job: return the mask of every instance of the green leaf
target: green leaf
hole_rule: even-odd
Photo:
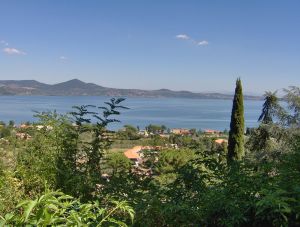
[[[7,221],[11,220],[14,216],[14,214],[13,213],[10,213],[6,214],[4,218],[5,218],[6,222]]]
[[[36,200],[33,200],[28,202],[26,207],[25,208],[23,216],[25,224],[27,222],[30,215],[35,206],[36,206],[38,202],[37,198]]]

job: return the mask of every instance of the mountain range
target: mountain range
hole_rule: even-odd
[[[99,96],[132,97],[170,98],[184,98],[207,99],[232,99],[233,95],[229,94],[225,94],[212,92],[208,92],[196,93],[188,91],[174,91],[167,89],[152,90],[130,89],[121,89],[104,87],[93,83],[86,83],[77,79],[73,79],[68,81],[51,85],[39,82],[35,80],[0,80],[0,95],[4,96],[5,95],[33,96]],[[244,98],[246,99],[257,100],[262,98],[257,96],[245,95]]]

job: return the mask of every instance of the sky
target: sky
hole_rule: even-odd
[[[108,87],[123,88],[155,89],[166,88],[174,90],[186,90],[198,92],[208,91],[229,92],[234,90],[236,77],[241,77],[245,92],[259,94],[265,91],[285,88],[292,85],[300,86],[300,1],[296,0],[218,0],[75,0],[0,0],[0,80],[15,79],[32,79],[51,84],[65,81],[74,78]]]

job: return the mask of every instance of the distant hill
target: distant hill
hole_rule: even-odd
[[[109,88],[101,86],[91,83],[86,83],[77,79],[73,79],[65,82],[52,85],[41,83],[37,81],[33,80],[0,80],[0,96],[9,95],[32,96],[36,95],[47,96],[106,96],[139,97],[146,97],[161,98],[165,97],[174,98],[184,98],[207,99],[232,99],[233,96],[229,94],[213,93],[195,93],[187,91],[174,91],[166,89],[154,90],[126,89]],[[252,96],[246,95],[244,99],[248,99],[257,100],[262,98],[258,96]]]

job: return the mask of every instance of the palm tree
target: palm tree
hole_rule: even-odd
[[[268,124],[273,123],[273,119],[276,115],[277,116],[279,108],[280,108],[279,101],[277,95],[276,96],[277,91],[274,92],[268,91],[264,93],[264,102],[262,112],[258,120],[264,124]]]

